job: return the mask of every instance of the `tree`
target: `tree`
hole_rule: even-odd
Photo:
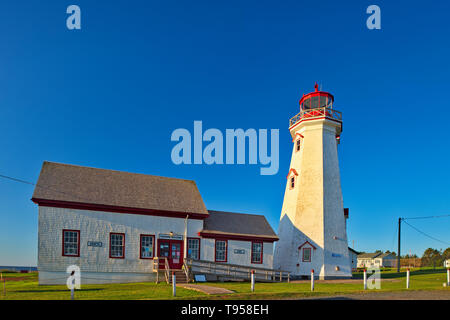
[[[441,266],[443,262],[443,257],[441,251],[436,250],[436,249],[435,249],[430,248],[426,249],[422,257],[422,266],[430,266],[432,267]]]
[[[445,260],[450,259],[450,247],[446,249],[445,249],[442,255],[442,258]]]

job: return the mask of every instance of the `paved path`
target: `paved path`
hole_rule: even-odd
[[[450,291],[446,290],[435,290],[431,291],[419,290],[415,291],[411,290],[412,291],[390,292],[377,292],[373,291],[365,293],[347,294],[332,296],[313,297],[303,298],[303,299],[326,300],[450,300]]]
[[[205,285],[191,284],[178,284],[175,286],[184,288],[197,291],[211,295],[214,294],[230,294],[234,293],[234,292],[227,289]]]

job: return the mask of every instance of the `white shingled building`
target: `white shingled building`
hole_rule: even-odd
[[[39,284],[66,284],[66,268],[71,265],[78,265],[81,270],[83,283],[154,281],[156,276],[154,262],[158,259],[158,268],[165,269],[167,260],[170,270],[181,270],[186,260],[227,266],[235,270],[239,266],[264,270],[270,270],[273,266],[273,242],[279,240],[264,216],[214,211],[208,211],[194,181],[100,169],[48,162],[44,162],[32,199],[39,207],[38,256]]]

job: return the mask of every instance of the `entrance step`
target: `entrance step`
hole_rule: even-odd
[[[184,272],[185,271],[179,270],[181,271],[174,271],[174,273],[176,277],[176,283],[188,283],[186,275]],[[172,273],[171,273],[169,281],[169,283],[172,283]]]

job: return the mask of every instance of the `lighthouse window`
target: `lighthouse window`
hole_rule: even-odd
[[[299,138],[296,142],[296,151],[300,151],[301,141]]]
[[[311,248],[303,248],[302,251],[302,261],[305,262],[311,262]]]
[[[292,190],[295,186],[295,177],[293,177],[295,176],[291,177],[291,182],[290,180],[291,184],[290,182],[290,187]]]

